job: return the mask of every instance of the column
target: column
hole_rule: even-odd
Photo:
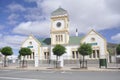
[[[38,53],[39,51],[38,52],[39,48],[39,47],[36,46],[34,51],[35,59],[34,58],[35,63],[35,67],[38,67],[39,63]]]
[[[64,63],[63,56],[61,56],[60,59],[60,67],[64,67]]]
[[[39,63],[38,62],[38,53],[35,53],[35,67],[38,67]]]

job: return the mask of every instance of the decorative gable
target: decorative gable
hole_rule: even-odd
[[[92,29],[81,41],[81,43],[86,42],[86,43],[91,42],[97,42],[95,41],[100,42],[102,41],[106,43],[106,39],[101,35],[94,30]]]
[[[41,46],[41,43],[32,35],[31,35],[23,42],[21,47],[25,47],[32,48],[36,46],[36,45]]]
[[[101,35],[95,31],[93,30],[91,30],[81,41],[81,43],[86,43],[91,44],[91,45],[94,51],[95,50],[99,50],[100,52],[101,59],[102,58],[106,56],[108,52],[107,51],[107,45],[106,40],[103,36],[102,38],[102,35]]]

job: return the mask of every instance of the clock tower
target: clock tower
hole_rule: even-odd
[[[68,44],[69,42],[69,29],[68,24],[69,20],[67,11],[62,8],[59,7],[59,8],[52,12],[51,15],[51,32],[50,30],[51,34],[51,45],[62,44]]]

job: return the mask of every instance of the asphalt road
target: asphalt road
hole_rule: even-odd
[[[115,71],[111,72],[113,71],[102,72],[98,71],[100,72],[96,71],[92,72],[93,71],[89,72],[91,71],[51,71],[53,70],[49,71],[50,70],[46,71],[34,71],[30,70],[32,71],[24,70],[0,70],[0,80],[120,80],[120,72]]]

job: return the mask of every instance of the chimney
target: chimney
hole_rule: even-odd
[[[76,27],[76,38],[78,35],[78,29]]]

